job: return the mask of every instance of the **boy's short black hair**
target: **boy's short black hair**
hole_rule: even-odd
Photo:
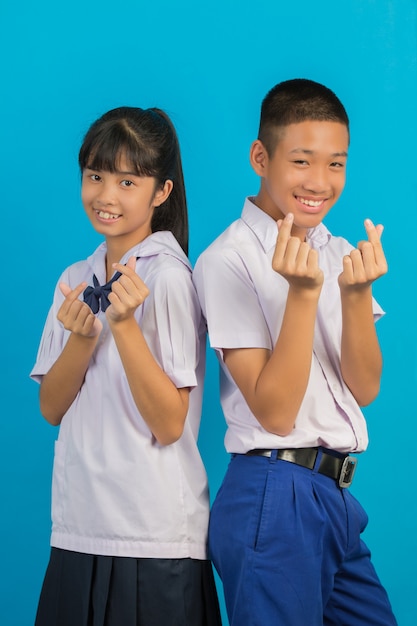
[[[349,120],[345,108],[338,98],[330,89],[319,83],[306,79],[293,79],[279,83],[270,90],[262,102],[258,139],[263,143],[269,155],[272,156],[279,139],[279,130],[287,125],[307,121],[331,121],[343,123],[349,131]]]

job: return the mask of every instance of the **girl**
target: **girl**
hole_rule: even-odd
[[[221,624],[211,565],[206,559],[206,535],[209,509],[207,480],[196,442],[200,419],[202,378],[204,367],[204,327],[187,257],[188,230],[186,201],[180,154],[176,133],[167,115],[161,110],[124,107],[109,111],[93,124],[86,135],[79,154],[84,208],[95,230],[106,239],[88,259],[71,265],[60,278],[31,376],[40,383],[40,407],[45,420],[61,428],[56,442],[53,477],[51,554],[38,607],[36,626],[167,626],[208,626]]]

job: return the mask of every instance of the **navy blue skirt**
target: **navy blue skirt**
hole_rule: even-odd
[[[157,559],[96,556],[52,548],[51,554],[40,597],[35,626],[221,626],[221,620],[212,567],[209,561],[189,559]]]

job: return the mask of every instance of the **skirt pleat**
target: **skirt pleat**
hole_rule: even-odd
[[[51,554],[40,597],[35,626],[221,626],[221,621],[218,601],[211,562],[191,559],[151,559],[87,555],[52,547]]]

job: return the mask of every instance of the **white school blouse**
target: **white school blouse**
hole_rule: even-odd
[[[52,546],[84,553],[132,557],[205,559],[209,504],[206,473],[196,443],[200,421],[205,355],[205,328],[192,280],[189,262],[170,232],[156,232],[129,251],[120,261],[125,264],[130,256],[137,256],[136,272],[150,289],[150,294],[136,312],[136,319],[156,360],[178,388],[191,387],[190,404],[182,438],[171,445],[163,447],[157,443],[134,403],[119,355],[103,312],[98,313],[104,327],[87,371],[84,384],[63,419],[55,446],[52,493]],[[30,375],[39,382],[59,356],[70,334],[55,317],[64,297],[57,287],[43,333],[36,363]],[[92,284],[93,273],[104,285],[106,245],[102,244],[90,257],[67,268],[59,280],[74,288],[83,281]]]
[[[309,231],[307,237],[309,244],[318,251],[319,263],[325,278],[318,306],[311,369],[307,389],[292,432],[284,437],[265,431],[252,413],[222,359],[222,350],[229,348],[264,348],[272,350],[280,332],[288,291],[288,282],[271,268],[278,230],[276,222],[247,198],[240,218],[230,225],[200,256],[194,269],[193,278],[207,323],[210,343],[219,358],[221,369],[220,390],[221,402],[228,428],[225,437],[225,445],[228,452],[243,453],[256,448],[289,448],[322,446],[343,452],[359,452],[366,449],[368,441],[366,422],[358,404],[342,379],[340,363],[342,320],[340,291],[337,279],[342,270],[342,257],[351,252],[352,246],[344,239],[332,236],[323,223]],[[374,318],[380,317],[384,312],[374,300]]]

